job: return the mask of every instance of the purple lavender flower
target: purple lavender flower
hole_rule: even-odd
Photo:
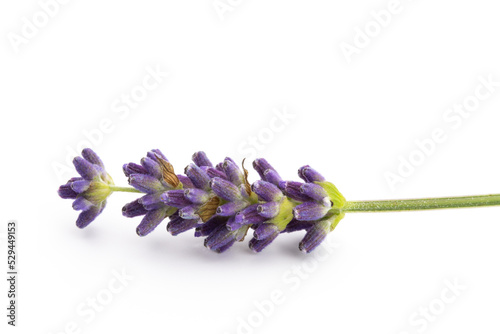
[[[245,217],[254,229],[254,236],[249,245],[253,251],[260,252],[272,242],[279,234],[305,230],[306,234],[298,248],[305,252],[309,252],[316,248],[343,217],[338,210],[346,201],[333,184],[326,182],[323,176],[309,166],[304,166],[299,169],[299,175],[306,183],[282,180],[276,170],[265,159],[257,159],[253,165],[263,180],[254,183],[253,189],[258,195],[260,203],[256,206],[252,206],[239,213],[236,217],[235,223],[239,223]]]
[[[73,204],[73,208],[78,211],[82,211],[77,218],[76,224],[79,228],[83,228],[87,226],[102,212],[106,205],[106,199],[112,192],[110,186],[114,185],[112,178],[107,173],[101,160],[94,151],[89,148],[85,148],[82,152],[82,157],[76,157],[73,161],[74,166],[81,177],[72,178],[65,184],[59,187],[58,193],[61,198],[68,199],[74,199]]]
[[[214,167],[204,152],[197,152],[192,157],[193,163],[185,167],[186,181],[181,181],[185,185],[189,183],[189,187],[182,189],[166,190],[161,193],[159,199],[165,205],[175,207],[179,210],[170,216],[170,221],[167,226],[167,231],[174,235],[182,233],[195,227],[195,236],[200,237],[205,236],[205,246],[216,252],[222,252],[228,249],[237,241],[242,240],[248,229],[248,225],[234,230],[228,230],[227,223],[234,220],[234,215],[240,210],[251,204],[247,191],[245,176],[231,159],[227,158],[224,162]]]
[[[309,166],[304,166],[299,169],[298,175],[306,181],[306,183],[291,181],[280,181],[278,185],[285,195],[293,200],[301,203],[294,207],[293,211],[295,219],[301,221],[315,221],[320,220],[328,214],[337,203],[340,208],[345,201],[333,184],[326,182],[320,174]],[[331,194],[334,198],[330,198]]]
[[[204,244],[210,250],[221,253],[227,250],[235,243],[244,239],[249,229],[253,229],[253,236],[249,243],[250,249],[258,253],[273,242],[280,234],[301,231],[307,232],[299,245],[300,251],[309,252],[315,249],[335,227],[342,218],[345,200],[334,185],[326,181],[323,176],[309,166],[299,168],[299,175],[306,183],[283,180],[275,169],[264,159],[256,159],[252,165],[262,178],[250,185],[247,170],[243,166],[242,170],[230,157],[214,166],[204,152],[196,152],[192,158],[193,162],[184,169],[185,175],[176,175],[171,164],[160,150],[151,150],[139,163],[124,164],[123,169],[132,188],[116,187],[104,168],[101,161],[93,151],[85,149],[80,157],[75,158],[74,164],[81,177],[73,178],[59,188],[59,196],[74,199],[73,208],[82,211],[76,224],[83,229],[103,210],[108,196],[114,191],[121,191],[142,193],[141,197],[125,205],[121,211],[125,217],[144,216],[135,230],[140,237],[152,232],[168,216],[167,230],[174,236],[195,228],[195,237],[205,237]]]
[[[251,188],[246,178],[247,171],[242,172],[232,159],[226,158],[223,163],[218,164],[215,169],[207,169],[207,175],[210,175],[209,188],[211,192],[212,204],[212,208],[216,210],[211,212],[211,216],[207,215],[204,224],[196,229],[195,236],[207,236],[204,243],[207,248],[213,251],[220,253],[225,251],[231,247],[235,242],[243,240],[250,226],[246,224],[235,223],[236,215],[252,205],[257,203],[257,197],[251,190]]]
[[[251,188],[246,178],[246,171],[242,172],[233,160],[228,158],[214,167],[204,152],[198,152],[193,155],[193,164],[186,166],[185,173],[194,186],[182,192],[174,190],[164,192],[160,198],[167,205],[177,205],[179,211],[170,217],[170,222],[167,227],[168,231],[174,235],[184,232],[194,227],[196,237],[205,237],[205,246],[211,250],[220,253],[226,251],[237,241],[242,241],[250,226],[248,222],[242,223],[235,223],[237,214],[257,204],[257,195],[251,191]]]
[[[178,215],[172,216],[169,231],[174,234],[186,231],[193,227],[197,228],[194,235],[200,237],[205,236],[205,247],[220,253],[227,250],[237,241],[242,241],[250,227],[255,231],[248,247],[256,252],[260,252],[282,233],[306,230],[306,235],[298,248],[308,253],[318,246],[335,223],[338,216],[335,205],[343,198],[332,184],[326,182],[320,174],[308,166],[304,166],[298,172],[306,182],[283,181],[275,169],[265,159],[258,159],[252,164],[263,180],[257,181],[250,187],[246,179],[247,171],[242,172],[233,160],[228,158],[214,167],[203,152],[193,154],[193,163],[184,170],[195,187],[183,193],[171,191],[162,194],[162,200],[166,203],[177,203],[181,208]],[[204,213],[203,220],[199,214]],[[196,218],[203,221],[197,223]],[[335,198],[331,199],[332,192]]]
[[[170,222],[167,229],[173,236],[196,227],[213,215],[218,204],[209,186],[210,178],[208,170],[213,170],[212,164],[204,152],[195,152],[192,158],[194,162],[185,168],[185,182],[190,185],[182,190],[165,192],[160,199],[166,204],[175,206],[179,209],[177,213],[170,218]]]
[[[345,199],[335,186],[331,183],[326,181],[322,175],[308,165],[301,167],[298,171],[298,175],[307,183],[280,184],[285,194],[294,197],[301,197],[302,203],[298,205],[293,209],[294,221],[288,229],[287,232],[303,229],[307,231],[305,236],[299,244],[299,249],[304,252],[308,253],[315,249],[326,237],[326,235],[334,229],[338,223],[344,216],[339,210],[345,203]]]
[[[177,212],[178,208],[181,204],[172,200],[171,203],[165,204],[163,198],[168,191],[177,191],[184,186],[179,175],[175,175],[172,167],[166,158],[160,150],[155,149],[148,152],[146,157],[142,158],[140,164],[130,163],[124,165],[123,170],[125,174],[129,179],[129,184],[141,192],[145,193],[145,195],[134,201],[125,205],[122,210],[122,214],[127,217],[144,216],[141,222],[136,229],[136,233],[140,236],[144,236],[150,233],[166,218]],[[186,186],[191,185],[187,181]]]
[[[249,207],[237,215],[235,221],[241,224],[251,224],[254,231],[253,237],[249,243],[249,248],[255,252],[260,252],[279,236],[280,232],[285,230],[288,223],[293,219],[292,210],[295,204],[288,198],[283,193],[277,186],[281,182],[281,178],[275,169],[264,159],[258,159],[252,164],[263,180],[256,181],[252,186],[252,189],[258,197],[259,203]]]
[[[264,159],[263,158],[259,158],[254,161],[253,164],[254,169],[257,171],[263,181],[266,181],[278,186],[279,182],[283,180],[281,178],[275,169]]]

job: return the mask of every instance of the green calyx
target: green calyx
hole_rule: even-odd
[[[89,187],[86,191],[81,194],[84,198],[96,205],[105,201],[109,195],[119,187],[115,187],[113,180],[110,175],[106,173],[105,175],[99,176],[94,178],[91,182]]]
[[[96,181],[92,181],[88,189],[83,193],[82,194],[83,197],[89,201],[95,204],[98,204],[106,200],[109,195],[113,192],[109,184],[103,182],[99,180],[94,180]]]
[[[297,204],[297,203],[291,200],[286,197],[283,197],[280,206],[279,214],[268,221],[267,222],[275,225],[278,227],[279,231],[283,231],[286,227],[289,222],[293,219],[293,209]]]
[[[326,192],[331,202],[332,207],[322,220],[329,225],[329,232],[333,231],[341,220],[345,217],[345,213],[342,210],[345,205],[346,205],[347,201],[337,188],[333,183],[326,181],[321,182],[314,182],[321,186]]]
[[[321,186],[326,192],[332,203],[332,209],[342,209],[346,203],[347,202],[343,195],[340,192],[335,185],[330,182],[326,181],[321,181],[323,182],[313,182]]]
[[[345,217],[345,213],[337,210],[332,210],[321,220],[327,221],[329,224],[329,232],[332,232],[336,227],[341,220]]]

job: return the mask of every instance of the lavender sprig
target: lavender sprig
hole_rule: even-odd
[[[204,152],[196,152],[192,158],[193,162],[185,168],[184,175],[175,173],[173,167],[162,152],[156,149],[149,151],[139,164],[129,163],[122,167],[132,188],[115,186],[112,179],[105,170],[102,160],[89,148],[82,150],[82,157],[74,158],[74,165],[80,176],[71,179],[57,190],[60,197],[74,200],[73,209],[81,211],[76,223],[79,228],[87,227],[103,210],[108,197],[115,191],[142,193],[142,196],[124,206],[122,212],[125,217],[143,217],[135,232],[140,236],[145,236],[152,232],[164,219],[169,218],[166,230],[174,236],[193,229],[195,237],[205,237],[204,244],[207,248],[221,254],[239,241],[243,241],[249,230],[253,230],[253,235],[249,243],[250,250],[260,252],[274,241],[280,234],[305,231],[305,235],[299,244],[299,249],[306,253],[313,251],[349,212],[404,211],[467,207],[500,206],[500,194],[464,197],[434,198],[407,200],[360,201],[347,201],[333,184],[329,182],[318,172],[306,164],[297,171],[303,182],[283,180],[277,171],[264,159],[256,159],[252,164],[261,179],[251,184],[247,181],[248,172],[242,165],[242,169],[230,157],[214,166]]]

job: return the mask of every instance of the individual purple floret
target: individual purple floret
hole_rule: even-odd
[[[314,182],[321,182],[325,181],[325,178],[319,173],[308,165],[305,165],[298,170],[298,173],[299,177],[303,179],[304,181],[309,183]]]
[[[167,231],[172,234],[171,235],[175,236],[179,234],[187,231],[198,226],[200,221],[199,218],[190,220],[181,218],[176,212],[174,215],[170,216],[170,220],[168,224],[167,225]]]
[[[318,220],[322,218],[327,214],[331,207],[332,206],[327,206],[317,202],[311,200],[303,203],[297,206],[293,210],[294,216],[296,220],[303,221],[313,221]]]
[[[257,171],[263,181],[266,181],[278,186],[279,182],[283,180],[281,178],[275,169],[264,159],[263,158],[259,158],[254,161],[253,164],[254,169]]]
[[[73,208],[78,211],[82,211],[77,218],[76,224],[79,228],[83,228],[90,224],[103,210],[106,205],[106,199],[112,192],[110,186],[114,185],[112,178],[107,173],[101,160],[94,151],[89,148],[85,148],[82,152],[82,157],[78,157],[74,158],[73,163],[77,171],[81,177],[76,177],[71,179],[65,184],[60,186],[58,193],[61,198],[70,199],[74,199],[73,204]]]
[[[155,149],[148,152],[146,157],[142,158],[140,164],[130,163],[124,165],[123,170],[125,174],[129,179],[129,184],[140,191],[146,194],[134,201],[125,205],[122,210],[122,214],[127,217],[144,216],[141,222],[136,229],[136,233],[140,236],[144,236],[152,232],[165,218],[170,216],[177,212],[178,208],[174,205],[170,204],[165,204],[162,200],[162,195],[167,191],[176,189],[183,186],[179,176],[175,175],[167,159],[160,150]]]
[[[280,233],[278,226],[274,224],[270,223],[263,223],[256,228],[254,232],[254,237],[250,240],[249,245],[250,249],[256,252],[260,252],[266,247],[273,241],[275,240]]]

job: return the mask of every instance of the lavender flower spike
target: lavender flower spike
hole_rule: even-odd
[[[160,150],[155,149],[148,152],[146,157],[141,159],[141,164],[129,163],[123,166],[124,173],[129,179],[129,184],[139,191],[146,194],[142,197],[124,206],[121,213],[126,217],[144,216],[141,222],[136,229],[136,233],[140,236],[145,236],[150,233],[166,218],[176,213],[178,208],[190,204],[179,196],[179,192],[183,195],[183,184],[178,176],[173,172],[173,168]],[[172,190],[171,194],[167,193]]]
[[[73,208],[78,211],[82,211],[79,215],[76,224],[79,228],[83,228],[87,226],[102,212],[105,207],[107,198],[112,192],[110,186],[114,185],[112,178],[107,173],[101,160],[94,151],[89,148],[85,148],[82,152],[82,157],[76,157],[73,161],[74,166],[81,177],[72,178],[65,184],[60,186],[58,193],[61,198],[70,199],[74,199]]]
[[[82,211],[76,224],[83,229],[103,210],[108,196],[114,191],[120,191],[142,193],[142,196],[125,205],[122,210],[123,217],[143,217],[136,229],[138,236],[148,235],[166,218],[170,219],[166,229],[173,236],[195,228],[195,237],[205,237],[204,246],[217,253],[225,252],[238,241],[242,241],[250,229],[254,230],[249,246],[252,251],[259,253],[284,232],[307,231],[298,248],[305,252],[310,252],[320,244],[343,216],[342,208],[346,201],[335,187],[309,166],[299,168],[299,175],[306,183],[283,180],[275,169],[264,159],[256,159],[252,165],[262,178],[251,185],[248,181],[248,172],[241,163],[242,170],[231,158],[226,157],[222,163],[213,164],[204,152],[196,152],[192,157],[193,162],[184,169],[185,175],[176,175],[171,164],[160,150],[151,150],[141,159],[139,164],[133,162],[123,165],[123,170],[132,188],[116,187],[98,156],[91,149],[86,149],[74,160],[75,168],[81,177],[73,178],[59,188],[59,196],[73,199],[73,209]]]

